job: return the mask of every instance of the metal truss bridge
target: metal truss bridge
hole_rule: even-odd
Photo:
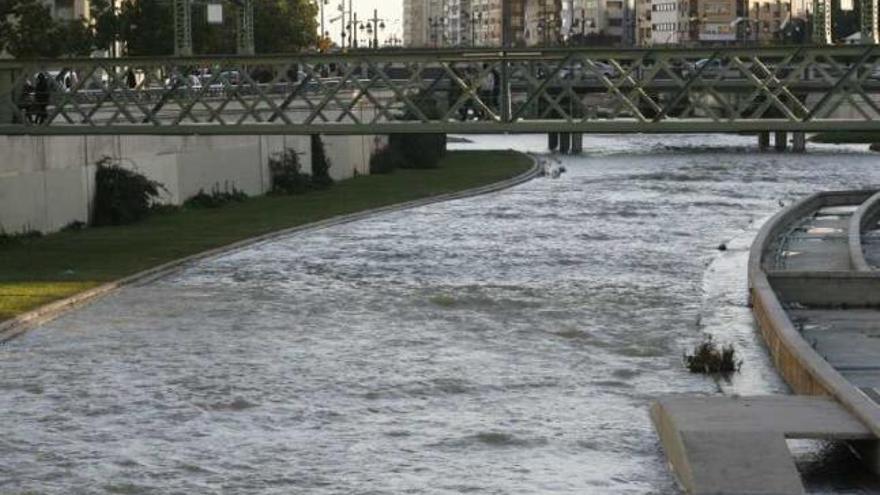
[[[580,49],[436,51],[378,51],[325,55],[104,59],[24,60],[0,61],[0,135],[181,134],[226,135],[289,134],[492,133],[634,133],[880,130],[880,48],[873,46],[825,47],[827,46],[705,49]]]

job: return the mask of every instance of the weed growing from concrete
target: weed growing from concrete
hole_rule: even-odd
[[[686,366],[691,373],[720,374],[734,373],[740,370],[742,362],[736,360],[736,353],[734,345],[720,346],[709,336],[707,339],[697,345],[692,354],[685,354],[684,358]]]

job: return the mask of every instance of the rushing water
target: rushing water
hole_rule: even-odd
[[[540,179],[501,193],[417,209],[278,240],[197,264],[159,282],[128,288],[34,331],[0,349],[0,493],[221,493],[396,494],[400,493],[581,494],[669,494],[677,491],[646,412],[652,397],[672,393],[769,393],[785,391],[757,338],[745,299],[745,259],[756,228],[784,203],[819,189],[862,187],[878,183],[880,158],[856,148],[812,150],[808,155],[757,153],[752,139],[728,136],[600,137],[586,139],[587,155],[563,160],[569,172],[559,180]],[[735,342],[745,362],[742,374],[725,383],[684,372],[680,355],[708,332],[723,342]],[[840,450],[795,445],[814,493],[873,486],[851,473],[844,489],[826,479],[852,463]],[[545,140],[535,137],[479,137],[471,147],[507,147],[541,152]]]

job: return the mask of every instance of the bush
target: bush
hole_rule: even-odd
[[[302,168],[299,159],[299,155],[295,150],[287,149],[285,151],[277,154],[270,158],[269,165],[272,183],[272,187],[271,192],[275,194],[299,194],[307,192],[312,186],[311,177],[307,174],[302,172]]]
[[[446,151],[446,134],[391,134],[389,138],[389,147],[397,151],[403,159],[400,168],[411,169],[427,169],[438,168],[440,162]]]
[[[402,164],[400,168],[421,169],[437,168],[441,159],[446,154],[446,134],[391,134],[389,138],[389,146],[397,151],[402,157]],[[423,92],[414,96],[413,102],[428,119],[438,119],[442,117],[442,113],[439,108],[439,104],[434,97]],[[402,120],[417,120],[417,115],[410,110],[401,117]]]
[[[61,232],[74,232],[83,230],[86,226],[86,224],[80,221],[73,221],[64,226],[61,230]]]
[[[739,371],[742,363],[737,361],[735,357],[735,348],[731,345],[720,347],[710,337],[695,347],[693,354],[685,354],[685,363],[690,372],[711,374],[720,373],[731,373]]]
[[[0,247],[10,246],[20,244],[26,241],[39,238],[43,236],[42,232],[27,228],[21,232],[12,234],[7,233],[0,228]]]
[[[370,160],[370,174],[387,174],[391,173],[398,168],[401,168],[404,162],[402,154],[395,148],[391,146],[387,146],[373,153]]]
[[[243,202],[247,200],[248,196],[242,191],[237,189],[234,185],[230,188],[229,184],[226,182],[224,190],[221,191],[218,183],[212,190],[210,194],[201,189],[196,195],[188,199],[184,203],[184,207],[189,208],[206,208],[211,209],[221,207],[231,203]]]
[[[312,182],[316,187],[327,187],[333,184],[333,180],[330,175],[329,171],[331,164],[326,154],[323,142],[320,135],[314,134],[311,137],[311,147],[312,155],[311,160]]]
[[[147,178],[141,174],[121,167],[119,163],[108,157],[104,157],[97,164],[95,197],[92,224],[96,226],[121,225],[132,223],[143,219],[148,215],[154,200],[159,198],[163,185]]]

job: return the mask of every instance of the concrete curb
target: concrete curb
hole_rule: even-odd
[[[880,407],[848,381],[810,346],[803,338],[792,323],[770,283],[764,267],[763,256],[779,235],[791,228],[791,224],[805,215],[822,207],[863,203],[875,192],[857,191],[845,191],[814,194],[780,212],[762,227],[750,251],[748,279],[753,313],[778,371],[797,394],[810,395],[826,395],[834,397],[851,413],[861,421],[876,437],[880,438]]]
[[[855,270],[862,272],[869,272],[875,270],[867,261],[864,254],[862,242],[862,234],[866,227],[880,219],[880,193],[873,196],[863,203],[860,206],[853,215],[850,221],[849,230],[849,245],[851,262]]]
[[[71,310],[91,302],[118,289],[135,284],[148,283],[176,272],[195,262],[295,234],[309,232],[353,222],[380,215],[453,200],[469,198],[500,191],[525,183],[539,176],[542,170],[537,160],[532,155],[528,155],[532,161],[532,167],[526,172],[515,177],[489,185],[372,209],[327,219],[312,223],[278,231],[248,239],[179,259],[112,282],[107,283],[62,300],[53,302],[0,324],[0,343],[6,342],[26,332],[36,326],[52,320]]]

